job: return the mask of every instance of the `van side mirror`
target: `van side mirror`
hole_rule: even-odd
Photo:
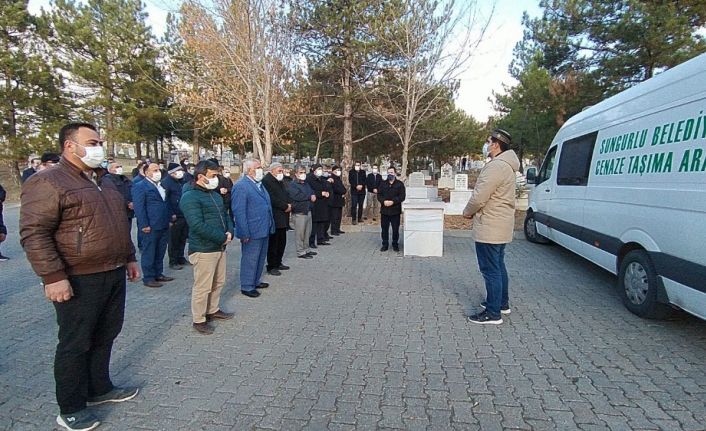
[[[537,168],[535,167],[531,167],[527,168],[525,173],[526,177],[526,180],[527,184],[536,184],[537,178]]]

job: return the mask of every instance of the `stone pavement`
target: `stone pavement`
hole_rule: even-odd
[[[630,314],[620,303],[613,276],[557,246],[537,246],[518,239],[507,250],[507,263],[510,270],[512,313],[500,327],[468,324],[464,316],[485,297],[468,234],[448,232],[444,258],[406,258],[392,252],[380,253],[377,233],[366,227],[363,232],[344,234],[312,260],[295,260],[293,249],[286,252],[292,269],[280,277],[267,277],[272,284],[259,299],[249,299],[238,293],[237,279],[240,251],[231,247],[225,308],[236,311],[236,319],[218,324],[214,336],[200,336],[191,329],[189,302],[191,271],[170,272],[183,278],[160,289],[148,289],[139,284],[129,284],[126,324],[115,346],[112,369],[115,383],[142,387],[135,401],[94,408],[105,430],[454,430],[546,429],[569,430],[702,430],[706,428],[706,322],[681,313],[669,321],[647,321]],[[53,392],[52,362],[56,336],[53,308],[43,299],[42,292],[16,241],[17,208],[5,210],[11,236],[1,250],[13,260],[0,264],[0,430],[51,430],[57,410]]]

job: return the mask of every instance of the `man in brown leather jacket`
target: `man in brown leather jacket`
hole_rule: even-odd
[[[110,181],[97,185],[94,169],[99,166],[104,157],[102,142],[93,124],[71,123],[62,128],[59,135],[62,156],[58,165],[32,175],[23,185],[21,197],[20,224],[21,243],[34,270],[42,279],[46,298],[55,306],[59,331],[54,367],[57,401],[61,410],[56,423],[68,430],[91,430],[101,423],[86,409],[87,405],[126,401],[137,395],[138,388],[121,388],[113,386],[109,374],[109,364],[113,341],[121,331],[124,313],[126,289],[126,275],[132,282],[140,276],[129,231],[123,197]]]

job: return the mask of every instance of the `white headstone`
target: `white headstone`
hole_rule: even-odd
[[[455,182],[455,190],[468,190],[468,175],[466,174],[456,174],[454,184]]]
[[[453,189],[455,185],[453,175],[453,167],[447,163],[442,166],[438,186],[441,189]]]
[[[425,187],[424,174],[420,172],[415,172],[409,175],[409,187]]]

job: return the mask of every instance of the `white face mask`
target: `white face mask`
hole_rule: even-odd
[[[122,175],[123,173],[123,169],[121,166],[120,168],[116,168],[115,173],[118,175]]]
[[[373,168],[372,171],[373,174],[377,174],[378,173],[378,169],[377,168]]]
[[[224,172],[223,175],[226,178],[230,178],[231,174],[230,172]]]
[[[341,175],[341,171],[338,170],[334,172],[335,175],[340,177]]]
[[[255,172],[255,181],[260,182],[262,179],[264,175],[263,169],[262,168],[258,168]]]
[[[360,167],[361,166],[358,165],[354,166],[354,169],[357,171],[361,170],[360,169]]]
[[[152,174],[151,179],[155,182],[159,182],[161,179],[161,172],[159,171],[157,171]]]
[[[317,177],[321,177],[323,174],[323,170],[316,170],[315,172],[315,176]]]
[[[83,157],[80,157],[80,160],[87,166],[91,168],[95,168],[99,167],[105,158],[104,149],[102,146],[98,145],[99,146],[87,146],[83,147],[86,153]]]
[[[178,179],[182,179],[184,176],[184,172],[182,171],[179,171],[175,172],[175,178]]]
[[[212,190],[218,187],[219,182],[217,177],[212,177],[214,178],[207,178],[207,183],[203,186],[207,189]]]
[[[306,179],[306,174],[304,173],[298,175],[298,179],[301,181],[305,181]]]
[[[489,156],[489,144],[487,141],[483,146],[482,151],[483,157],[486,158]]]
[[[280,174],[276,174],[275,177],[278,181],[282,181],[284,177],[284,174],[282,173],[278,173]]]
[[[193,176],[195,172],[195,169],[189,169],[189,173]]]

